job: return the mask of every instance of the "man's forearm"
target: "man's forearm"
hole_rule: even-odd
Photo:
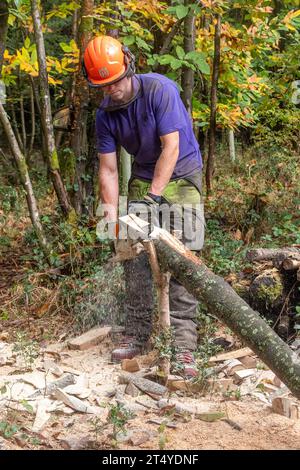
[[[118,178],[118,174],[112,174],[103,172],[102,173],[100,169],[99,174],[99,179],[100,195],[101,201],[104,206],[104,215],[107,219],[107,221],[116,221],[118,216],[118,201],[119,197]]]
[[[173,173],[178,158],[179,152],[178,148],[171,148],[167,147],[163,149],[163,150],[158,160],[155,167],[154,174],[150,188],[150,192],[157,195],[162,195],[165,188],[169,182]]]

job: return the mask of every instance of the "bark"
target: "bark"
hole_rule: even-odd
[[[155,33],[155,37],[154,52],[160,54],[158,55],[163,55],[169,52],[174,38],[179,31],[181,26],[185,19],[183,18],[177,21],[172,27],[165,37],[163,37],[163,32],[160,30]],[[165,73],[167,69],[167,66],[161,65],[156,62],[153,66],[153,71],[159,73]]]
[[[29,148],[28,152],[29,158],[30,159],[31,154],[33,150],[34,141],[35,137],[35,109],[34,98],[34,94],[32,86],[30,86],[30,99],[31,119],[31,134]]]
[[[17,142],[20,148],[23,146],[21,136],[18,128],[18,124],[17,120],[14,106],[13,102],[11,102],[11,106],[12,120],[13,127],[16,139],[17,139]]]
[[[160,332],[163,336],[164,340],[164,346],[168,352],[170,348],[170,334],[169,334],[171,325],[170,320],[169,295],[169,288],[170,274],[161,272],[155,248],[153,241],[148,241],[143,243],[149,256],[149,260],[155,284],[156,284],[158,297],[158,308]],[[160,357],[159,366],[166,385],[170,372],[170,356],[166,355]]]
[[[9,14],[7,1],[3,0],[0,4],[0,79],[1,77],[1,73],[3,61],[3,56],[5,48],[7,31],[8,27],[8,18]]]
[[[76,73],[75,86],[75,92],[72,101],[71,138],[71,147],[76,160],[76,180],[78,189],[74,197],[74,206],[77,214],[82,214],[84,211],[84,202],[86,197],[85,182],[83,178],[88,170],[87,168],[88,146],[87,131],[88,109],[90,98],[89,86],[82,73],[81,66]],[[78,39],[78,44],[80,52],[80,63],[81,63],[85,49],[88,43],[92,39],[93,29],[93,16],[94,0],[83,0],[80,15],[81,19],[79,28]]]
[[[121,166],[120,164],[121,174],[122,184],[120,194],[126,196],[128,192],[128,183],[131,176],[131,157],[122,146],[121,148],[120,154]]]
[[[215,151],[216,131],[216,119],[217,97],[217,91],[219,74],[220,60],[220,49],[221,27],[221,17],[219,14],[216,16],[217,22],[215,28],[214,54],[213,65],[212,79],[211,90],[211,110],[210,117],[209,140],[209,146],[207,162],[206,174],[206,178],[207,194],[209,195],[212,190],[212,181],[214,170]]]
[[[27,142],[27,138],[25,122],[24,107],[24,95],[25,94],[21,93],[20,100],[20,116],[21,120],[22,138],[22,150],[24,155],[26,155]]]
[[[183,67],[182,83],[181,83],[183,91],[182,94],[182,99],[192,121],[192,99],[194,84],[194,72],[191,68]],[[191,8],[184,21],[184,49],[185,53],[191,52],[195,50],[195,14]],[[190,0],[185,0],[184,5],[188,7],[191,3]]]
[[[160,265],[164,270],[168,271],[198,300],[203,302],[211,312],[236,333],[245,344],[253,350],[287,386],[298,399],[300,398],[300,362],[298,357],[288,346],[246,302],[242,300],[230,286],[221,278],[208,269],[202,261],[183,246],[179,241],[163,230],[159,230],[155,244]]]
[[[281,266],[285,260],[290,258],[293,259],[300,259],[300,250],[296,248],[292,247],[288,247],[280,249],[253,249],[248,251],[246,255],[246,259],[251,262],[258,261],[272,261],[275,267],[281,267]]]
[[[35,230],[40,246],[46,257],[49,256],[50,251],[40,220],[38,208],[31,182],[25,158],[20,149],[9,120],[3,105],[0,102],[0,120],[2,124],[13,153],[17,166],[20,178],[26,194],[27,203],[31,220]]]
[[[236,162],[235,142],[235,140],[234,132],[231,128],[230,130],[229,128],[228,133],[229,150],[230,158],[231,162],[234,163]]]
[[[56,194],[61,208],[64,215],[69,218],[74,217],[74,213],[71,205],[63,182],[61,177],[58,157],[55,145],[55,141],[53,128],[51,106],[48,79],[45,48],[40,15],[38,0],[31,0],[31,7],[34,26],[34,32],[38,55],[39,71],[40,96],[43,126],[47,150],[47,157],[51,176]]]

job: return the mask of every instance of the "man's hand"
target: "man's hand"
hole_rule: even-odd
[[[156,204],[159,206],[163,203],[167,203],[166,199],[162,196],[160,195],[156,195],[150,192],[148,192],[144,197],[144,201],[145,201],[149,204]]]

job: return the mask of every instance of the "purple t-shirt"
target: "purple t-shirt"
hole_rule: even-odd
[[[166,77],[155,73],[134,75],[134,90],[139,89],[136,99],[126,108],[110,111],[105,109],[112,103],[109,97],[105,98],[98,109],[96,119],[97,152],[102,153],[108,153],[115,152],[118,143],[130,154],[134,156],[132,175],[148,180],[152,180],[156,163],[161,153],[161,144],[160,137],[179,130],[179,156],[171,180],[192,175],[202,169],[202,160],[198,143],[194,134],[191,121],[179,94],[178,88],[174,82]]]

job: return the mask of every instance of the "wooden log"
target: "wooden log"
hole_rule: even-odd
[[[263,261],[272,260],[272,261],[276,258],[283,256],[284,258],[289,256],[293,253],[299,254],[300,256],[300,250],[296,248],[292,247],[286,247],[288,248],[278,249],[252,249],[247,251],[246,255],[246,259],[251,262],[258,261]]]
[[[255,352],[260,358],[288,387],[296,397],[300,399],[300,362],[296,355],[289,347],[249,305],[237,295],[235,291],[220,277],[216,275],[206,267],[202,260],[185,248],[182,244],[163,229],[158,229],[151,235],[156,237],[155,243],[159,262],[164,269],[168,271],[197,299],[203,302],[209,310],[239,336],[243,342]]]
[[[165,344],[166,351],[170,346],[170,334],[169,334],[171,325],[170,320],[169,297],[169,290],[170,274],[167,272],[161,272],[155,248],[153,241],[145,241],[143,244],[149,256],[149,260],[155,284],[156,284],[158,296],[158,310],[159,316],[160,334],[164,334]],[[159,358],[159,366],[166,386],[170,372],[170,357],[166,356]]]
[[[300,268],[300,256],[298,260],[292,258],[288,258],[283,261],[282,266],[285,270],[296,270]]]

